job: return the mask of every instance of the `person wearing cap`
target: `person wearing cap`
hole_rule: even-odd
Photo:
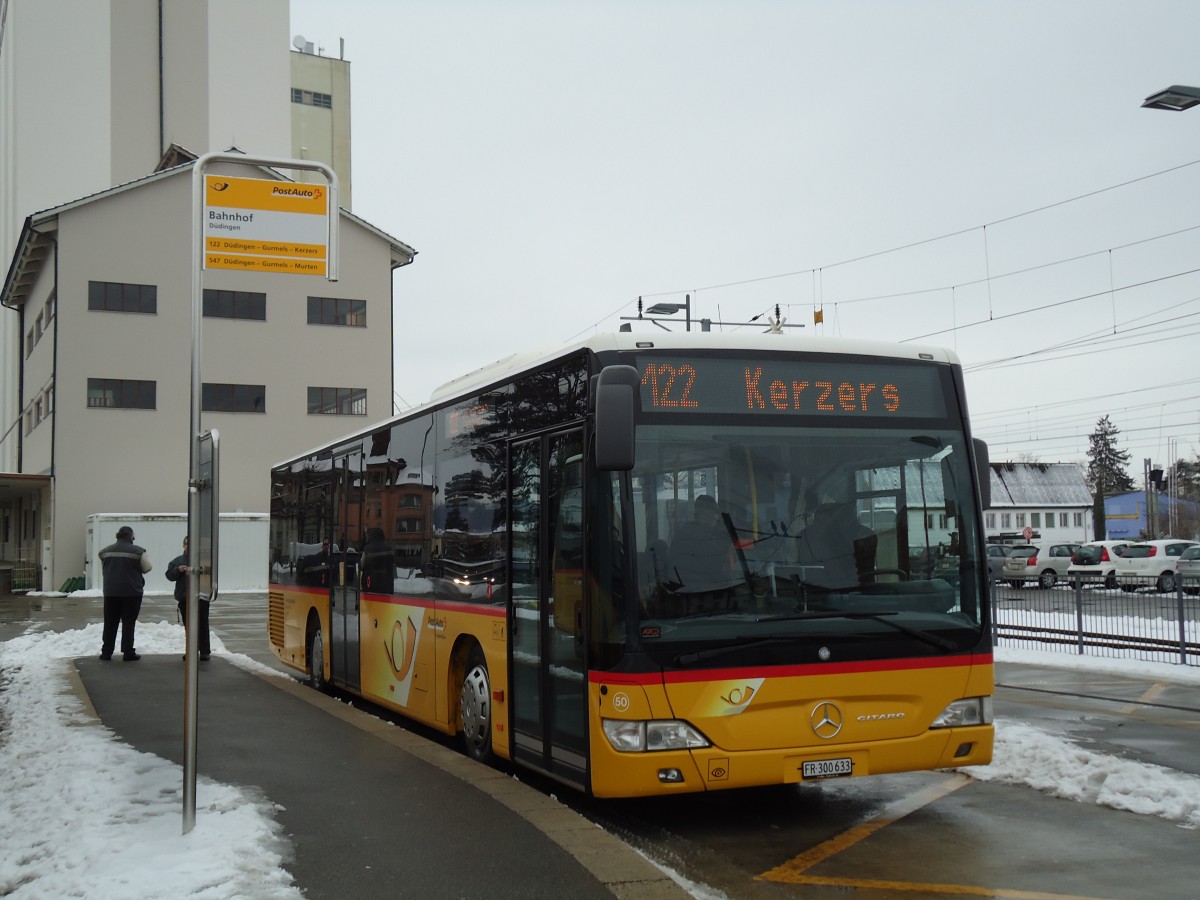
[[[188,621],[187,612],[188,578],[189,567],[188,562],[188,536],[183,537],[182,554],[169,562],[166,572],[166,578],[174,583],[174,595],[180,615],[186,627]],[[202,598],[198,610],[198,652],[200,661],[210,660],[211,650],[211,643],[209,622],[210,604],[208,599]]]
[[[110,660],[114,650],[119,625],[121,629],[121,648],[124,661],[135,661],[141,658],[136,652],[134,638],[135,624],[141,608],[144,585],[144,575],[151,570],[152,566],[145,549],[133,543],[135,534],[130,526],[122,526],[116,533],[116,542],[101,550],[99,554],[103,572],[104,614],[101,660]]]

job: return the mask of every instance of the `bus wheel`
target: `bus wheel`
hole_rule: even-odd
[[[319,621],[310,624],[306,653],[306,657],[308,665],[306,682],[312,687],[320,691],[325,691],[328,687],[324,672],[324,659],[323,636]]]
[[[491,735],[491,704],[490,681],[485,658],[480,648],[476,646],[470,651],[461,690],[460,717],[465,751],[468,756],[476,761],[485,762],[492,758]]]

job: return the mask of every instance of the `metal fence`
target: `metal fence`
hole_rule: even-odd
[[[1100,579],[1075,578],[1048,589],[1010,587],[1007,583],[992,583],[992,597],[994,644],[1002,646],[1200,666],[1200,597],[1194,584],[1178,585],[1171,592],[1159,592],[1154,577],[1125,583],[1120,588],[1106,588]]]

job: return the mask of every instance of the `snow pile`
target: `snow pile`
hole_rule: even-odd
[[[68,687],[67,673],[73,657],[96,655],[102,639],[99,623],[73,631],[30,633],[0,644],[0,848],[0,896],[24,897],[153,898],[301,898],[282,862],[286,846],[268,803],[237,788],[198,778],[196,828],[182,836],[182,768],[118,742],[107,728],[97,727]],[[138,624],[138,652],[182,654],[185,634],[181,626],[163,622]],[[214,634],[214,650],[224,650]]]
[[[1153,765],[1092,752],[1021,722],[997,720],[993,761],[990,765],[964,768],[960,771],[978,780],[1024,785],[1060,798],[1174,820],[1190,828],[1200,827],[1200,778]]]

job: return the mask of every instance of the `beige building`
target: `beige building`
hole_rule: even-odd
[[[349,65],[339,44],[338,59],[324,57],[325,48],[293,40],[286,0],[0,0],[0,260],[10,262],[27,215],[137,179],[152,171],[174,144],[199,154],[239,147],[254,155],[322,161],[338,174],[341,207],[351,209]],[[25,335],[17,336],[17,317],[0,308],[0,433],[0,473],[15,471],[19,417],[14,389]],[[0,511],[6,506],[0,489]]]
[[[313,44],[298,36],[294,39],[295,52],[291,53],[291,157],[297,159],[322,161],[337,173],[341,193],[340,203],[343,208],[352,210],[350,72],[349,63],[342,58],[335,58],[315,53]],[[321,175],[313,172],[299,172],[296,179],[302,181],[321,181]]]
[[[42,589],[56,589],[69,577],[84,575],[86,517],[92,514],[178,512],[186,509],[189,452],[192,252],[192,167],[185,163],[27,217],[0,296],[5,316],[18,320],[21,334],[17,383],[4,388],[17,396],[17,467],[0,478],[0,559],[34,559]],[[416,251],[343,209],[340,216],[340,280],[212,269],[204,273],[202,428],[218,428],[221,435],[221,511],[261,512],[269,510],[269,465],[392,413],[393,270],[412,261]],[[265,169],[224,163],[209,170],[245,177],[277,177]]]

